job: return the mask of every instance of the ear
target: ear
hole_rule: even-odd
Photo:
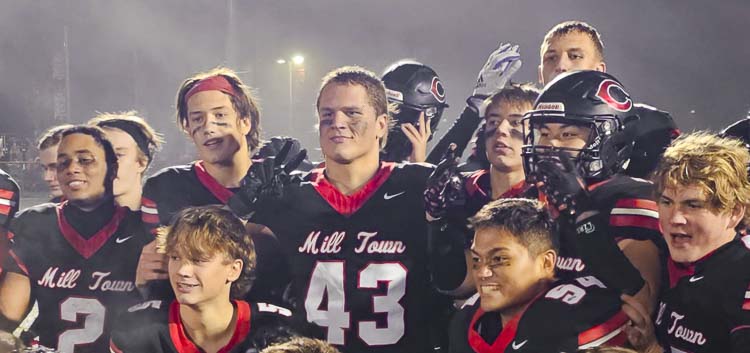
[[[544,87],[545,83],[543,77],[542,71],[542,67],[541,63],[538,67],[538,81],[542,87],[543,85]]]
[[[556,260],[557,256],[556,252],[550,249],[545,251],[539,255],[539,259],[540,259],[543,272],[549,276],[550,278],[554,277]]]
[[[376,118],[377,135],[378,139],[381,139],[386,134],[388,127],[388,115],[384,114],[380,115]]]
[[[148,164],[149,162],[147,157],[143,156],[139,156],[139,157],[137,160],[138,167],[138,171],[142,176],[148,166]]]
[[[243,136],[247,135],[252,129],[252,124],[251,120],[249,116],[245,116],[247,117],[240,117],[238,120],[238,126]]]
[[[733,229],[737,227],[740,222],[741,222],[745,215],[746,209],[744,205],[739,205],[738,203],[731,212],[728,226]]]
[[[606,66],[605,62],[601,61],[594,67],[594,70],[606,73]]]
[[[240,276],[242,273],[243,266],[244,264],[243,260],[239,259],[235,259],[231,262],[227,280],[229,282],[233,282],[237,280]]]

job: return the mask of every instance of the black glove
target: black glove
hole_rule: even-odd
[[[458,169],[458,165],[460,158],[456,156],[456,144],[451,144],[445,153],[442,159],[427,181],[426,188],[424,192],[424,200],[426,213],[435,220],[447,216],[449,208],[463,206],[466,202],[466,196],[464,188],[464,181]]]
[[[258,205],[265,203],[277,201],[283,198],[284,187],[300,181],[291,174],[302,162],[306,157],[306,152],[304,148],[292,158],[287,158],[293,142],[287,141],[276,156],[266,158],[258,165],[251,166],[241,184],[240,190],[231,197],[228,202],[229,208],[237,215],[244,218],[249,218],[258,209]]]
[[[559,149],[557,158],[548,158],[540,160],[537,164],[535,173],[531,175],[531,181],[536,183],[539,188],[547,197],[548,202],[559,211],[571,215],[579,214],[589,208],[587,204],[589,198],[585,182],[578,172],[568,153]]]

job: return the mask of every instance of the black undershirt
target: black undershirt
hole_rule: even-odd
[[[83,237],[88,239],[104,227],[113,217],[115,210],[115,203],[110,199],[91,211],[87,212],[69,203],[63,208],[63,214],[65,218],[72,227],[76,231]]]

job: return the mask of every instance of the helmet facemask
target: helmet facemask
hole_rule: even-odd
[[[627,159],[632,148],[632,142],[623,141],[624,133],[624,126],[616,116],[612,115],[585,116],[581,115],[565,114],[559,111],[536,110],[525,114],[523,121],[524,145],[522,149],[523,165],[527,181],[532,181],[531,177],[536,173],[536,165],[539,160],[546,159],[558,159],[559,151],[564,151],[569,154],[579,174],[589,181],[596,181],[606,179],[623,168],[627,163]],[[590,130],[585,145],[581,148],[557,147],[540,144],[542,126],[553,123],[586,127]]]

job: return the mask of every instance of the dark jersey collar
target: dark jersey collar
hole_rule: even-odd
[[[686,263],[681,263],[675,262],[670,256],[667,263],[669,275],[670,288],[673,288],[683,277],[690,276],[703,271],[703,269],[710,265],[713,259],[720,259],[723,253],[728,251],[739,242],[743,241],[741,234],[737,233],[733,240],[710,252],[694,262]]]
[[[66,218],[64,213],[66,208],[76,206],[69,206],[67,201],[56,205],[56,210],[58,226],[63,236],[80,255],[87,259],[94,255],[118,229],[121,222],[127,214],[125,207],[115,207],[108,222],[91,236],[87,238],[83,236],[73,228]]]

